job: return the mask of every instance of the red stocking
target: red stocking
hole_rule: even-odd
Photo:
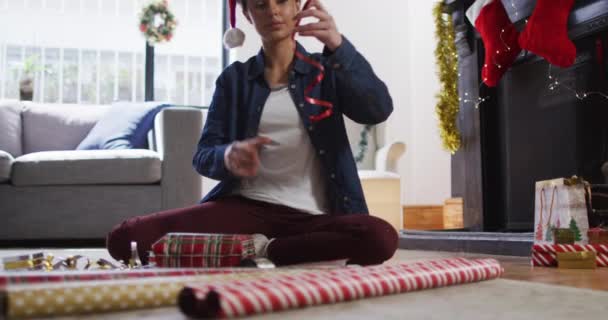
[[[492,87],[496,86],[498,82],[503,75],[511,66],[521,50],[518,41],[519,34],[510,20],[502,3],[500,0],[477,0],[467,11],[467,17],[475,26],[479,32],[483,40],[485,48],[485,62],[482,71],[482,77],[483,81],[487,86]]]
[[[522,48],[543,57],[551,64],[561,67],[569,67],[574,63],[576,56],[576,47],[569,38],[567,32],[567,25],[568,17],[575,0],[538,0],[535,9],[519,39],[519,43]]]

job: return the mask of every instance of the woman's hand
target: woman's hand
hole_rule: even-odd
[[[260,149],[265,145],[274,143],[270,138],[258,136],[258,137],[236,142],[226,149],[224,156],[225,165],[228,170],[233,174],[240,177],[252,177],[256,176],[260,165],[259,154]]]
[[[334,51],[342,44],[342,35],[338,32],[337,27],[333,18],[321,3],[320,0],[311,0],[309,5],[296,15],[295,19],[300,20],[307,17],[314,17],[320,20],[317,22],[310,23],[296,27],[296,31],[299,35],[315,37],[324,44],[329,50]]]

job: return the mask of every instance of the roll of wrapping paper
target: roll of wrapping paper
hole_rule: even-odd
[[[143,269],[121,270],[70,271],[38,271],[16,272],[0,272],[0,292],[6,287],[13,285],[32,284],[55,283],[82,281],[101,281],[138,278],[191,276],[219,274],[242,272],[252,272],[256,269],[244,268],[164,268],[162,269]]]
[[[499,277],[504,272],[498,261],[491,259],[468,260],[464,259],[447,259],[425,262],[355,268],[349,268],[321,271],[307,271],[290,275],[273,274],[255,279],[244,279],[216,284],[208,283],[191,284],[184,288],[178,297],[178,303],[183,313],[192,317],[215,318],[231,318],[324,304],[329,304],[365,298],[487,280]]]
[[[2,302],[0,306],[4,307],[0,315],[11,319],[70,315],[109,312],[172,306],[176,304],[178,294],[186,284],[203,282],[216,283],[263,276],[267,272],[287,274],[301,272],[298,270],[286,269],[282,270],[266,269],[250,269],[251,272],[234,269],[232,273],[188,276],[129,278],[109,280],[79,281],[72,281],[76,277],[62,279],[68,282],[7,285],[2,291]]]

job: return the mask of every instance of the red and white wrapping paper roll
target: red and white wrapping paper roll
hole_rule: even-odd
[[[558,252],[579,252],[592,251],[596,253],[596,261],[598,267],[608,267],[608,245],[589,244],[585,245],[577,244],[570,245],[562,244],[534,244],[532,248],[532,266],[543,266],[552,267],[557,266],[557,259],[556,257]]]
[[[325,304],[330,304],[370,297],[387,295],[493,279],[502,275],[503,269],[495,259],[478,259],[472,260],[460,258],[367,267],[357,267],[328,270],[306,271],[291,275],[271,274],[261,278],[230,281],[222,283],[200,283],[186,286],[179,295],[178,303],[182,312],[189,316],[196,317],[229,318]]]
[[[0,293],[7,287],[19,285],[39,284],[62,283],[78,282],[83,284],[90,281],[106,281],[126,279],[169,277],[187,277],[207,275],[229,274],[233,273],[254,272],[258,270],[251,268],[168,268],[164,269],[144,269],[122,270],[93,270],[71,271],[38,271],[10,272],[0,271]]]

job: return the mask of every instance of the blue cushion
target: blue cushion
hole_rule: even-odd
[[[134,103],[128,102],[116,102],[96,124],[82,142],[78,145],[77,150],[112,149],[148,149],[147,134],[154,124],[154,119],[156,115],[161,109],[170,105],[157,102]]]

